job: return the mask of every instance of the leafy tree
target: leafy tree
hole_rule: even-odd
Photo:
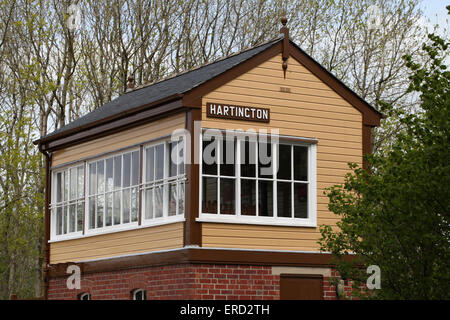
[[[355,296],[380,299],[450,299],[450,197],[449,186],[450,176],[449,153],[450,75],[444,60],[449,42],[430,33],[428,43],[421,48],[430,57],[429,64],[423,65],[414,62],[411,56],[405,56],[406,63],[413,73],[410,79],[409,91],[419,95],[421,111],[407,115],[401,120],[407,129],[400,134],[389,152],[365,157],[372,168],[365,170],[351,163],[354,172],[347,174],[344,185],[337,185],[328,189],[329,209],[342,218],[334,230],[329,226],[321,226],[321,250],[332,252],[336,259],[336,268],[342,277],[353,281]],[[381,289],[370,291],[361,287],[369,276],[365,267],[376,264],[381,269]],[[357,257],[352,260],[348,257]]]

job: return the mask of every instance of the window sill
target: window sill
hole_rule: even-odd
[[[103,230],[92,230],[87,232],[83,235],[79,233],[72,235],[66,235],[63,237],[58,237],[54,239],[49,240],[48,243],[53,243],[65,241],[69,240],[80,239],[98,236],[114,233],[118,233],[121,232],[141,229],[158,226],[180,222],[185,222],[185,216],[175,216],[170,218],[165,217],[157,220],[158,221],[151,221],[147,222],[143,221],[142,225],[139,226],[137,223],[132,223],[132,224],[115,228]]]
[[[308,219],[294,218],[282,218],[260,217],[255,217],[253,218],[241,216],[240,217],[234,216],[219,216],[215,214],[201,214],[199,218],[196,219],[197,222],[218,223],[243,224],[256,225],[279,226],[304,227],[316,228],[317,226],[316,222],[312,218]]]

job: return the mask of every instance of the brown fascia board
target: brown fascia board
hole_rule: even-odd
[[[41,145],[42,150],[51,151],[69,146],[74,144],[83,142],[98,138],[142,124],[150,120],[154,120],[171,115],[175,113],[186,111],[182,103],[182,94],[177,94],[160,101],[122,112],[113,116],[105,118],[87,125],[79,127],[35,141],[32,143]]]

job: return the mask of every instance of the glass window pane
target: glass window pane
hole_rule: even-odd
[[[145,219],[152,219],[153,217],[153,189],[149,189],[145,190]]]
[[[163,216],[163,203],[164,187],[161,185],[157,186],[156,186],[154,190],[154,195],[155,207],[154,205],[155,211],[155,218],[158,218]]]
[[[100,193],[104,193],[105,180],[104,177],[104,161],[102,160],[97,162],[97,192]]]
[[[257,181],[253,180],[242,179],[241,182],[241,214],[244,215],[250,215],[255,216],[256,214],[256,182]]]
[[[221,141],[221,146],[220,175],[223,176],[234,176],[235,174],[235,140],[225,140]]]
[[[104,197],[103,195],[97,197],[97,210],[96,214],[97,218],[97,228],[101,228],[103,227],[104,213]]]
[[[184,214],[184,210],[185,194],[185,186],[184,182],[180,182],[178,188],[179,186],[178,197],[178,214],[180,215]]]
[[[258,181],[258,216],[273,216],[273,182],[271,181]]]
[[[106,196],[106,206],[105,211],[106,209],[105,216],[105,226],[110,226],[112,225],[113,207],[113,194],[111,193],[107,193]]]
[[[131,185],[134,186],[139,184],[139,180],[140,164],[140,160],[139,151],[136,151],[132,153],[132,176]]]
[[[292,217],[291,208],[292,203],[291,196],[291,183],[287,182],[278,182],[277,185],[277,216],[280,217]]]
[[[299,146],[294,146],[294,179],[297,180],[304,181],[308,181],[308,149],[307,147]]]
[[[64,171],[64,201],[68,201],[69,199],[68,200],[69,183],[69,178],[68,171]]]
[[[221,178],[220,181],[220,214],[235,214],[235,180],[233,179],[227,179]]]
[[[164,177],[164,144],[160,144],[155,147],[155,158],[156,162],[155,177],[156,180],[163,179]]]
[[[58,202],[58,203],[63,201],[63,177],[61,172],[58,172],[56,176],[56,202]]]
[[[127,190],[123,190],[123,200],[122,219],[122,223],[129,223],[130,221],[130,191],[128,188]]]
[[[89,164],[89,194],[91,195],[96,194],[96,163],[93,163]]]
[[[120,224],[121,222],[121,192],[119,191],[115,191],[113,197],[113,205],[114,221],[114,225]]]
[[[71,204],[69,207],[69,232],[75,232],[76,230],[76,204]]]
[[[176,207],[177,191],[176,184],[174,183],[169,185],[169,203],[168,214],[169,216],[173,216],[176,215]]]
[[[169,155],[169,177],[172,177],[177,175],[177,157],[178,159],[177,150],[177,142],[173,142],[169,143],[169,152],[168,157]]]
[[[68,210],[68,206],[63,206],[62,221],[63,219],[62,225],[63,223],[63,234],[66,234],[67,232],[68,218],[67,220]]]
[[[282,145],[278,145],[278,164],[277,169],[278,167],[277,178],[280,179],[291,180],[291,145],[287,145],[281,144]]]
[[[151,148],[146,149],[146,182],[149,182],[154,180],[154,147],[149,147]]]
[[[57,207],[56,210],[56,233],[57,235],[61,235],[62,233],[62,207]]]
[[[202,212],[205,213],[211,213],[216,214],[217,212],[217,178],[205,177],[203,177],[202,186]]]
[[[70,200],[73,200],[77,198],[77,169],[78,168],[74,167],[70,169],[70,193],[69,191],[70,196]]]
[[[80,166],[77,168],[78,174],[77,176],[78,180],[78,189],[77,187],[78,193],[78,198],[84,198],[84,166]]]
[[[120,188],[121,188],[122,182],[121,184],[122,179],[121,175],[122,163],[122,158],[121,156],[117,156],[115,157],[114,158],[114,189],[116,190]]]
[[[131,221],[134,222],[138,221],[138,188],[132,188],[131,191]]]
[[[203,145],[202,168],[203,174],[217,175],[217,148],[218,142],[214,139],[211,140],[213,141],[203,141]]]
[[[308,192],[308,184],[296,183],[294,185],[294,217],[297,218],[308,218],[307,204]]]
[[[130,186],[131,172],[131,153],[128,153],[123,155],[123,187],[128,187]]]
[[[258,173],[259,177],[272,178],[273,178],[272,156],[272,145],[269,143],[260,143],[262,142],[258,143],[258,163],[259,171]]]
[[[83,230],[84,212],[84,204],[86,204],[82,201],[77,203],[77,231],[81,231]]]
[[[241,176],[250,177],[255,177],[256,165],[256,142],[252,141],[244,140],[246,141],[241,141],[240,146],[241,152],[240,156],[241,162]]]
[[[89,200],[89,229],[91,229],[95,228],[95,212],[96,206],[95,201],[95,197],[90,197]]]
[[[184,150],[184,141],[185,140],[181,139],[178,144],[178,152],[180,159],[178,160],[180,160],[178,164],[178,174],[180,175],[185,173],[185,169]]]
[[[106,172],[105,177],[106,187],[106,191],[108,192],[113,190],[113,158],[109,158],[105,160],[106,164]]]

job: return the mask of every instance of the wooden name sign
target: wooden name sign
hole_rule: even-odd
[[[235,120],[254,121],[261,122],[270,122],[270,109],[266,108],[262,108],[251,106],[241,106],[219,103],[206,103],[207,117],[216,118],[228,119]]]

